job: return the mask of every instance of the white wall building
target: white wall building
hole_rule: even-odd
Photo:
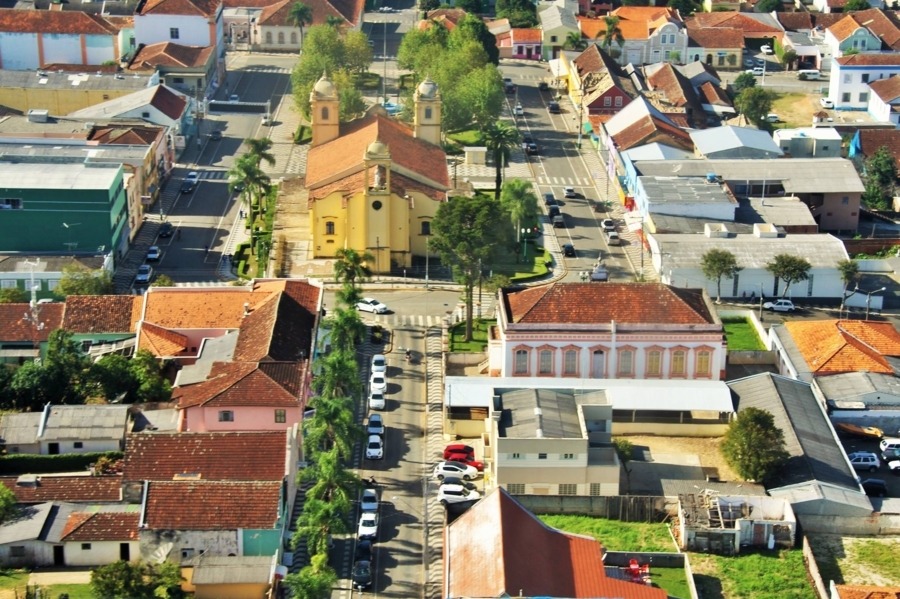
[[[829,82],[829,92],[828,96],[834,103],[837,110],[867,110],[872,92],[868,84],[900,74],[900,54],[894,53],[871,53],[869,54],[857,54],[833,59],[832,73]]]

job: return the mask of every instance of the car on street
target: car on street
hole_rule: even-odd
[[[372,357],[371,364],[371,372],[386,372],[386,357],[382,354],[377,354]]]
[[[366,560],[359,560],[354,563],[351,574],[353,586],[361,592],[372,584],[372,571],[371,562]]]
[[[755,61],[755,67],[764,68],[766,67],[766,63],[765,59],[759,58],[758,57]]]
[[[834,107],[834,103],[832,99],[826,98],[822,97],[824,98],[820,98],[819,102],[822,108],[833,109]]]
[[[357,303],[357,308],[359,311],[370,312],[376,314],[383,314],[388,312],[387,306],[374,298],[364,298]]]
[[[230,94],[228,98],[228,102],[233,103],[239,102],[239,95],[237,94]]]
[[[615,221],[612,219],[603,219],[601,222],[601,227],[603,231],[615,231],[616,229]]]
[[[774,53],[772,48],[770,45],[766,44],[762,45],[760,49],[762,53],[767,55],[771,55]]]
[[[880,466],[880,462],[876,454],[869,452],[858,451],[847,454],[851,465],[856,471],[863,471],[876,472]]]
[[[590,275],[590,280],[596,282],[604,282],[608,281],[609,277],[609,273],[605,266],[601,264],[597,264],[594,268]]]
[[[383,392],[372,391],[369,396],[368,403],[370,409],[379,410],[384,410],[386,405],[385,398]]]
[[[538,86],[539,91],[549,91],[549,84],[545,81],[541,81]]]
[[[441,481],[441,485],[458,485],[463,487],[469,490],[477,490],[477,486],[473,483],[462,479],[458,477],[451,476],[447,476]]]
[[[553,217],[558,216],[561,214],[560,208],[556,205],[553,205],[548,207],[548,216],[552,221]]]
[[[169,222],[164,222],[161,226],[157,235],[161,238],[167,238],[172,236],[174,232],[174,226]]]
[[[439,487],[438,494],[438,500],[443,506],[452,503],[458,503],[466,501],[473,501],[481,498],[481,494],[476,490],[470,490],[458,485],[450,485],[444,484]]]
[[[451,455],[456,454],[470,455],[474,456],[475,451],[474,447],[465,444],[455,443],[446,446],[443,451],[443,458],[446,459]]]
[[[355,560],[373,561],[373,548],[371,540],[358,540],[356,546],[354,557]]]
[[[552,101],[548,103],[548,109],[549,113],[554,114],[561,114],[561,108],[559,102]]]
[[[478,472],[482,472],[484,469],[484,463],[474,459],[474,456],[470,454],[451,454],[445,459],[449,462],[458,462],[475,468]]]
[[[380,414],[373,414],[369,416],[367,423],[367,434],[374,435],[383,436],[385,432],[384,420]]]
[[[377,512],[379,505],[378,494],[375,489],[364,489],[360,501],[360,509],[364,512],[368,511]]]
[[[881,428],[869,426],[863,426],[852,423],[835,422],[835,427],[839,433],[862,438],[880,439],[885,436]]]
[[[785,299],[779,299],[774,302],[765,302],[762,307],[767,310],[779,312],[793,312],[795,309],[795,307],[791,300]]]
[[[556,199],[552,193],[543,193],[544,205],[548,207],[557,205]]]
[[[516,92],[517,88],[509,77],[503,79],[504,90],[506,94],[513,94]]]
[[[881,479],[870,478],[861,481],[861,484],[867,496],[874,497],[885,497],[888,492],[886,482]]]
[[[522,103],[517,103],[514,108],[513,111],[515,116],[524,116],[524,110],[521,104]]]
[[[553,228],[565,228],[566,224],[564,216],[562,214],[558,214],[551,219]]]
[[[181,184],[180,193],[188,193],[192,192],[195,188],[199,181],[199,173],[195,171],[190,171]]]
[[[212,131],[209,135],[211,141],[221,141],[223,136],[221,130],[216,129]]]
[[[135,284],[149,284],[152,277],[153,271],[152,267],[143,263],[138,269],[135,279]]]
[[[477,478],[479,474],[478,470],[472,466],[467,465],[456,461],[442,461],[435,465],[432,473],[433,477],[441,480],[449,476],[461,478],[464,480],[471,480]]]
[[[755,60],[751,57],[746,57],[743,59],[743,63],[744,67],[751,68],[755,66]]]
[[[377,460],[383,459],[384,455],[384,441],[380,435],[369,435],[366,450],[366,459]]]
[[[900,459],[896,459],[887,463],[887,466],[892,473],[896,476],[900,476]]]
[[[377,537],[379,524],[379,518],[377,513],[373,512],[365,512],[361,514],[358,524],[357,535],[357,539],[374,539]]]
[[[576,198],[580,197],[580,194],[573,188],[575,187],[564,187],[564,197],[567,198]]]
[[[161,253],[159,246],[149,246],[146,257],[146,261],[157,261],[160,259]]]
[[[576,257],[576,251],[574,245],[570,243],[567,243],[562,246],[564,256],[569,257]]]
[[[540,148],[535,142],[531,142],[524,145],[524,149],[526,154],[532,156],[540,154]]]
[[[886,437],[881,440],[879,444],[879,449],[883,452],[889,450],[900,450],[900,438],[890,437]]]
[[[383,393],[386,391],[386,378],[384,373],[372,373],[370,380],[370,393],[378,392]]]
[[[754,67],[754,68],[746,70],[745,73],[750,73],[755,76],[763,76],[765,71],[763,67]]]

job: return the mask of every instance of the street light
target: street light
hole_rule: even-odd
[[[527,243],[526,238],[526,234],[529,230],[525,228],[521,228],[522,239],[523,247],[523,261],[527,258],[526,249],[527,245],[525,244]]]
[[[429,244],[430,236],[426,236],[426,252],[425,259],[426,257],[425,272],[425,287],[427,291],[429,288]]]
[[[870,292],[865,292],[867,297],[866,300],[866,311],[865,320],[868,321],[869,319],[870,305],[870,301],[871,295],[882,292],[886,291],[886,286],[881,288]]]

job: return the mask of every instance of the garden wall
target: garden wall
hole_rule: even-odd
[[[515,499],[533,513],[564,514],[572,514],[587,515],[629,522],[661,522],[670,517],[676,516],[678,512],[678,501],[676,497],[671,498],[656,496],[577,496],[536,495],[516,495]]]
[[[810,545],[805,534],[802,539],[802,550],[807,572],[813,584],[813,587],[820,599],[827,599],[830,597],[825,583],[820,572]]]
[[[862,535],[900,535],[900,514],[875,512],[867,517],[863,517],[812,515],[798,515],[798,518],[805,532],[827,534]],[[881,501],[886,502],[895,500],[888,499]]]

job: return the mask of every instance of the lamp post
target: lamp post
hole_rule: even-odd
[[[576,145],[578,149],[581,149],[582,144],[583,126],[583,119],[584,99],[583,95],[580,95],[579,102],[578,132]]]
[[[527,229],[523,228],[521,228],[522,239],[523,247],[523,262],[527,257],[526,250],[527,246],[527,242],[526,237]]]
[[[870,301],[871,295],[878,293],[884,292],[886,290],[886,286],[881,288],[870,292],[865,292],[867,297],[866,300],[866,311],[865,320],[867,321],[869,320],[870,306]]]
[[[425,287],[427,291],[429,288],[429,246],[430,236],[426,236],[426,252],[425,259],[426,257],[425,272]]]

